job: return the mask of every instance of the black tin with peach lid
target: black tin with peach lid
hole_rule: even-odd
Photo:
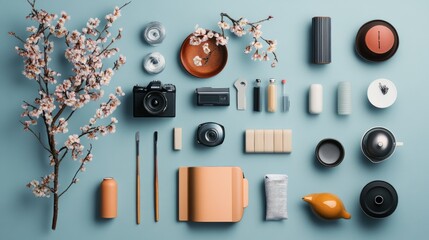
[[[387,60],[393,56],[396,52],[398,48],[399,44],[399,39],[398,34],[395,28],[389,23],[383,20],[374,20],[364,24],[359,30],[356,37],[356,50],[359,55],[363,58],[369,61],[378,62]]]

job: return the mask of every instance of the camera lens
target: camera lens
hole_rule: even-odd
[[[165,111],[167,107],[167,100],[165,96],[160,92],[158,92],[154,91],[156,92],[151,92],[147,94],[144,98],[143,103],[144,107],[150,114],[155,115],[159,114]]]
[[[225,136],[225,131],[223,126],[217,123],[212,122],[208,122],[206,123],[200,124],[197,130],[197,142],[200,144],[211,147],[217,146],[223,143]]]
[[[205,138],[207,141],[208,142],[215,142],[218,138],[218,134],[216,130],[214,129],[210,129],[208,130],[207,130],[205,134]]]

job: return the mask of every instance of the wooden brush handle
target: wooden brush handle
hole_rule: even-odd
[[[158,179],[158,175],[157,162],[155,165],[155,181],[154,185],[155,191],[155,221],[158,222],[159,220],[159,188]]]
[[[137,163],[136,178],[136,220],[137,224],[140,224],[141,215],[140,214],[141,210],[139,209],[141,208],[140,203],[140,179],[139,166],[139,162],[140,158],[138,155],[137,159]]]
[[[137,219],[137,224],[140,224],[141,215],[140,214],[140,176],[137,176],[137,182],[136,187],[137,187],[136,191],[137,195],[136,200],[136,209],[137,213],[136,214],[137,218],[136,221]]]

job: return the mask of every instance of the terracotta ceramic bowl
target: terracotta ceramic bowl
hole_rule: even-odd
[[[196,46],[189,43],[191,38],[194,34],[190,34],[184,41],[182,44],[180,52],[180,60],[184,68],[187,72],[193,76],[200,78],[209,78],[214,76],[221,72],[225,66],[227,62],[228,54],[226,46],[216,45],[216,39],[212,38],[207,41],[211,50],[211,54],[207,62],[203,60],[202,66],[196,66],[193,60],[195,56],[199,56],[203,58],[207,56],[204,52],[202,47],[204,43]]]

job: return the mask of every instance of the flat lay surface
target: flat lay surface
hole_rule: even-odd
[[[50,173],[48,156],[30,133],[23,131],[20,119],[22,100],[32,100],[35,96],[35,83],[22,76],[23,64],[14,47],[20,43],[6,32],[13,31],[22,36],[31,22],[24,20],[31,8],[25,0],[4,1],[0,24],[2,86],[0,90],[2,116],[0,120],[1,165],[0,176],[2,191],[0,198],[0,239],[181,239],[425,239],[427,232],[429,165],[426,157],[429,131],[427,120],[429,113],[427,102],[429,61],[427,44],[429,40],[428,16],[429,2],[422,0],[404,1],[342,1],[338,0],[268,1],[218,1],[207,4],[197,0],[177,1],[134,1],[124,8],[114,28],[123,27],[122,39],[116,45],[127,58],[127,64],[117,71],[107,89],[112,92],[119,84],[126,94],[114,115],[118,120],[116,133],[93,141],[93,160],[79,176],[80,181],[61,198],[57,229],[51,231],[52,199],[36,198],[25,186],[29,181]],[[195,223],[178,221],[178,169],[183,166],[239,166],[248,181],[248,205],[239,223]],[[217,31],[221,11],[236,17],[244,16],[252,21],[274,16],[262,26],[263,35],[277,41],[278,67],[270,68],[271,62],[253,62],[243,49],[252,40],[250,36],[236,37],[229,34],[226,66],[212,78],[197,78],[189,74],[180,63],[180,50],[183,42],[195,29],[195,25]],[[399,35],[399,48],[389,60],[381,62],[366,62],[355,51],[356,34],[364,23],[381,18],[393,25]],[[133,118],[133,85],[147,86],[152,79],[176,85],[176,118]],[[59,14],[63,9],[72,17],[66,25],[69,30],[81,29],[91,17],[102,18],[115,7],[126,3],[118,0],[72,1],[56,1],[38,0],[37,7]],[[386,181],[396,189],[398,200],[396,211],[385,219],[368,218],[359,207],[362,187],[374,180]],[[245,129],[292,129],[292,153],[245,153]],[[403,142],[404,146],[395,145],[392,157],[379,163],[372,163],[361,153],[361,138],[369,129],[378,125],[392,131],[397,142]],[[287,221],[266,221],[264,177],[268,174],[287,174]],[[324,65],[312,64],[311,20],[315,16],[331,16],[331,63]],[[302,198],[310,193],[333,193],[341,199],[351,218],[329,221],[318,218]],[[114,177],[118,188],[118,216],[114,219],[100,219],[100,184],[104,177]],[[375,79],[387,79],[393,82],[398,95],[389,108],[376,108],[368,101],[367,88]],[[316,160],[315,147],[325,138],[337,139],[344,148],[344,160],[336,167],[324,167]],[[230,88],[230,106],[196,106],[194,89],[204,87]],[[225,127],[225,141],[217,147],[207,147],[196,144],[197,127],[204,122],[216,122]],[[166,36],[161,44],[153,47],[144,42],[142,35],[146,24],[157,20],[165,26]],[[337,86],[342,81],[351,82],[351,115],[337,115]],[[321,84],[323,88],[323,111],[316,115],[308,113],[308,92],[311,84]],[[135,135],[138,130],[140,134],[141,225],[136,225],[136,150]],[[159,52],[164,56],[166,65],[161,73],[152,76],[143,70],[143,58],[153,52]],[[153,131],[158,131],[159,222],[154,220],[154,158]],[[270,78],[276,79],[277,95],[277,112],[267,112],[267,86]],[[84,109],[73,117],[75,121],[69,127],[69,133],[78,132],[93,114],[94,108]],[[245,111],[237,110],[237,91],[233,84],[238,78],[247,80]],[[65,187],[79,163],[67,158],[62,165],[61,176]],[[261,79],[262,112],[253,112],[253,86],[257,78]],[[173,150],[173,128],[182,128],[182,150]],[[71,69],[60,50],[54,53],[54,65],[60,69]],[[290,101],[289,112],[282,112],[282,79],[287,79],[285,89]]]

